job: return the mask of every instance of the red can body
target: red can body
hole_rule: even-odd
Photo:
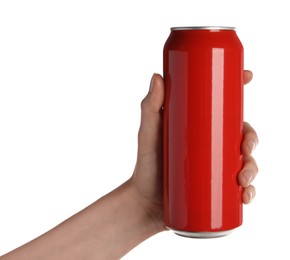
[[[165,225],[179,235],[194,237],[216,237],[225,235],[242,224],[242,189],[237,182],[237,175],[243,165],[243,159],[240,149],[242,139],[243,115],[243,47],[233,27],[179,27],[171,29],[171,33],[164,47],[164,66],[165,96],[163,116],[163,138],[164,218]]]

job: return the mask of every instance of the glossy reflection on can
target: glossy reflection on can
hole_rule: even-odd
[[[167,227],[182,232],[203,233],[229,231],[241,225],[242,221],[242,189],[237,183],[237,175],[243,164],[240,148],[242,137],[243,115],[243,48],[233,28],[219,27],[199,28],[173,28],[164,48],[164,63],[165,97],[163,118],[164,154],[164,222]]]

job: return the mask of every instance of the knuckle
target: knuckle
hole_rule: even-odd
[[[244,167],[250,168],[254,170],[256,174],[259,171],[258,166],[255,159],[250,155],[245,157],[244,158]]]
[[[142,111],[146,110],[147,108],[148,101],[146,97],[141,101],[141,102],[140,106]]]

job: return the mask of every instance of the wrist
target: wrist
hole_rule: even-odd
[[[107,247],[107,251],[112,258],[119,258],[123,256],[136,246],[155,234],[165,230],[165,229],[156,216],[151,210],[148,202],[142,198],[136,189],[131,179],[130,179],[113,191],[96,202],[96,206],[103,212],[106,217],[105,219],[97,220],[98,232],[105,234],[108,239],[103,240],[104,244],[102,248]],[[106,257],[109,255],[103,255]]]
[[[133,214],[139,213],[140,223],[142,226],[147,228],[150,233],[155,234],[167,230],[163,223],[163,212],[162,205],[158,202],[153,201],[143,195],[138,188],[136,184],[132,178],[125,183],[127,187],[127,198],[134,206]]]

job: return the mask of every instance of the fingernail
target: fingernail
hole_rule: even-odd
[[[249,199],[249,204],[253,199],[253,192],[251,191],[246,192],[248,193]]]
[[[154,86],[155,78],[156,73],[155,72],[152,76],[150,83],[149,92],[150,93],[154,92],[153,91]]]
[[[256,142],[252,140],[251,139],[248,143],[248,148],[250,153],[251,153],[255,150],[256,146]]]
[[[253,174],[252,171],[248,170],[246,170],[243,174],[246,181],[248,185],[250,184],[253,178]]]

